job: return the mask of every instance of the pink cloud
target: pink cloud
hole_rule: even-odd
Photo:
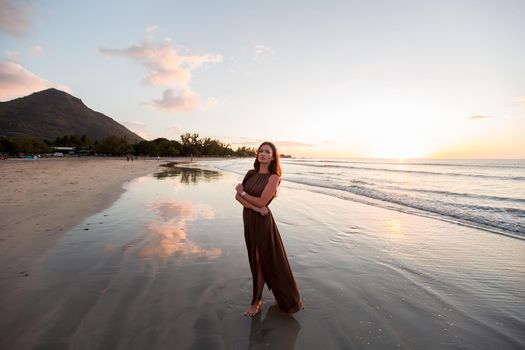
[[[148,73],[147,77],[143,79],[143,83],[156,86],[174,86],[182,89],[187,88],[191,77],[191,71],[198,68],[207,63],[213,63],[222,62],[222,55],[218,54],[192,55],[186,56],[180,53],[173,46],[170,40],[166,40],[159,45],[155,45],[150,38],[146,38],[141,45],[133,45],[124,49],[116,49],[100,48],[100,52],[109,56],[124,56],[139,62],[148,69]],[[147,30],[149,35],[153,31]]]
[[[0,0],[0,30],[12,36],[22,36],[29,26],[29,18],[33,9],[24,1]]]
[[[196,55],[191,56],[187,56],[185,57],[185,61],[189,66],[192,69],[196,69],[208,63],[219,63],[223,61],[223,59],[222,55],[218,54],[205,54],[207,55],[195,56]]]
[[[154,108],[171,112],[189,112],[195,110],[199,105],[199,101],[198,96],[194,94],[191,90],[187,89],[181,91],[180,95],[175,95],[174,91],[170,89],[164,91],[163,98],[159,100],[155,100],[151,102],[146,103]]]
[[[196,94],[191,91],[189,84],[192,77],[192,71],[207,64],[222,62],[223,58],[221,54],[187,55],[181,54],[173,45],[171,39],[167,38],[159,44],[154,43],[153,39],[153,35],[159,28],[155,26],[151,26],[146,29],[146,36],[141,45],[132,45],[123,49],[99,48],[101,53],[108,56],[120,56],[128,58],[137,62],[147,68],[147,76],[141,80],[143,84],[154,86],[165,86],[169,88],[165,91],[162,99],[152,101],[146,104],[156,108],[176,112],[193,110],[199,106],[199,100]],[[181,91],[180,95],[176,96],[173,89]]]
[[[19,64],[12,62],[0,62],[0,100],[5,101],[13,98],[27,95],[34,92],[44,90],[53,87],[67,92],[72,94],[72,90],[67,86],[53,83],[42,78],[36,75]]]

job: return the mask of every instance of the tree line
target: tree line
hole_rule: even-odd
[[[240,147],[233,151],[229,144],[224,143],[219,140],[208,138],[200,138],[198,133],[186,133],[180,136],[180,141],[163,138],[158,138],[149,142],[145,140],[134,144],[130,144],[125,137],[111,136],[101,140],[92,142],[87,136],[67,135],[62,137],[58,137],[54,140],[44,140],[37,138],[25,136],[7,137],[0,137],[0,153],[17,154],[21,153],[30,154],[43,154],[53,152],[54,147],[73,147],[78,150],[88,151],[90,153],[114,155],[133,154],[139,156],[214,156],[223,157],[227,156],[248,157],[255,156],[256,152],[255,148],[245,147]]]

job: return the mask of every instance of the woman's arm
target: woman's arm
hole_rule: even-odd
[[[266,207],[260,208],[257,207],[253,205],[248,202],[238,193],[236,193],[236,200],[242,204],[245,207],[249,209],[253,209],[254,211],[258,212],[263,215],[263,216],[268,214],[268,210]]]
[[[242,198],[249,203],[257,207],[265,207],[274,195],[276,191],[279,184],[279,178],[276,174],[272,174],[269,179],[267,184],[264,189],[260,197],[253,196],[246,193]],[[244,190],[242,185],[237,186],[237,190],[239,197]]]
[[[235,199],[241,204],[245,207],[249,209],[254,209],[255,207],[255,206],[246,201],[239,193],[236,193],[236,195]]]

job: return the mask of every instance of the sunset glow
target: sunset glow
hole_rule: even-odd
[[[122,18],[119,7],[97,1],[84,4],[61,2],[4,2],[0,5],[5,16],[14,19],[0,26],[0,100],[5,101],[51,87],[61,89],[81,98],[88,107],[108,115],[146,139],[165,138],[178,139],[183,132],[197,132],[200,136],[219,139],[235,148],[241,146],[255,147],[265,140],[273,140],[284,153],[300,157],[386,157],[390,158],[439,157],[462,158],[525,158],[525,142],[525,54],[521,33],[525,32],[525,2],[487,2],[482,4],[462,2],[396,2],[376,0],[370,3],[352,1],[330,2],[322,6],[309,2],[298,4],[275,2],[253,3],[235,2],[235,14],[213,2],[176,4],[166,3],[152,5],[146,12],[143,6],[129,5],[126,10],[132,21]],[[71,24],[70,18],[84,19]]]

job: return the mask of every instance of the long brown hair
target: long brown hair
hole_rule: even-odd
[[[280,156],[275,145],[271,142],[265,141],[258,147],[254,163],[254,168],[248,171],[244,178],[242,183],[244,185],[247,179],[253,175],[259,172],[260,168],[260,163],[258,160],[258,154],[262,146],[267,145],[271,147],[273,154],[273,159],[269,165],[268,169],[271,174],[276,174],[279,178],[280,183],[282,173],[280,163]]]

